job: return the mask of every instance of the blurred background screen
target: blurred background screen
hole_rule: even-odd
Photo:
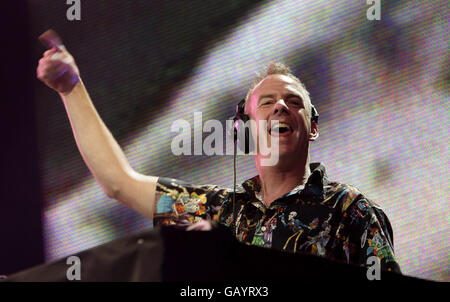
[[[64,1],[28,0],[31,28],[30,43],[36,65],[44,49],[36,38],[46,30],[53,27],[62,37],[65,45],[75,58],[86,86],[99,113],[124,150],[132,166],[140,173],[176,178],[197,184],[215,184],[232,187],[233,175],[232,156],[175,156],[171,151],[171,139],[178,134],[169,130],[176,119],[185,119],[193,125],[194,112],[202,112],[203,121],[213,119],[224,121],[233,114],[235,105],[244,96],[256,72],[272,60],[284,61],[305,84],[320,115],[320,138],[311,145],[311,160],[326,164],[328,178],[353,185],[384,208],[393,226],[395,251],[403,273],[423,278],[450,281],[448,137],[449,109],[448,1],[381,1],[380,20],[367,20],[367,1],[258,1],[228,0],[210,1],[196,0],[146,1],[80,1],[80,20],[68,21],[67,12],[71,6]],[[44,206],[42,214],[45,257],[47,261],[61,258],[129,234],[151,228],[153,222],[106,196],[89,172],[77,149],[63,105],[56,93],[35,79],[34,85],[39,154],[39,169]],[[238,183],[256,174],[252,157],[238,156]]]

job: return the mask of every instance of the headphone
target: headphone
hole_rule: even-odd
[[[250,147],[250,128],[245,126],[243,130],[239,130],[239,125],[242,125],[250,119],[249,115],[245,114],[245,99],[242,99],[236,106],[236,112],[233,118],[234,132],[234,140],[237,144],[239,149],[246,154],[250,153],[252,151]],[[311,104],[311,121],[318,124],[319,114],[314,105]]]

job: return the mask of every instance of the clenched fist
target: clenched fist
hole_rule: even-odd
[[[62,45],[57,47],[56,46],[44,52],[43,57],[39,60],[39,64],[37,68],[37,78],[39,79],[49,87],[63,94],[69,93],[80,80],[78,67],[76,65],[74,59],[68,51]]]

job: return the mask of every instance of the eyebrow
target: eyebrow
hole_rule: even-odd
[[[259,97],[259,101],[260,101],[265,98],[275,98],[275,94],[264,94],[266,95],[262,95]]]
[[[289,94],[285,96],[285,98],[289,98],[294,97],[301,99],[303,101],[302,97],[300,95],[294,94]]]

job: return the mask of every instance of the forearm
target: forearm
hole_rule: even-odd
[[[103,188],[106,194],[138,211],[149,218],[153,218],[156,184],[159,177],[142,175],[132,169],[119,145],[98,114],[79,76],[79,71],[72,56],[62,44],[61,38],[51,29],[40,36],[40,40],[49,48],[40,60],[36,72],[37,78],[50,88],[59,92],[66,109],[77,145],[84,160],[93,175]]]
[[[92,102],[84,85],[80,80],[69,94],[60,94],[67,112],[75,139],[80,152],[85,162],[93,175],[103,188],[106,194],[111,197],[115,197],[119,189],[119,185],[117,181],[122,178],[125,173],[130,172],[131,168],[124,154],[119,145],[100,117]]]

